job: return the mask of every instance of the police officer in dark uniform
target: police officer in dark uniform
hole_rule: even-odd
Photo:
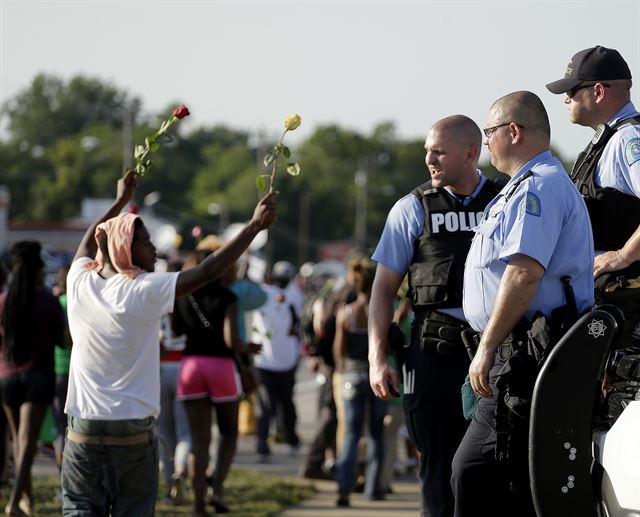
[[[580,314],[591,308],[593,301],[593,246],[587,210],[584,202],[559,161],[549,151],[550,131],[547,113],[540,99],[531,92],[515,92],[496,101],[492,107],[484,130],[492,164],[511,178],[501,192],[486,208],[477,228],[465,265],[463,307],[468,322],[478,334],[479,345],[469,370],[473,390],[481,397],[477,409],[452,463],[452,485],[455,497],[455,517],[500,516],[535,516],[529,487],[527,463],[527,426],[518,442],[512,433],[506,441],[498,440],[496,422],[498,403],[497,377],[505,363],[525,344],[527,327],[540,314],[551,321],[559,308],[568,304],[563,278],[570,276],[575,299],[575,309]],[[508,447],[505,455],[499,441]],[[531,388],[536,379],[530,379]]]
[[[630,99],[631,73],[626,62],[617,50],[596,46],[576,53],[567,67],[564,78],[545,85],[553,93],[566,95],[564,102],[568,107],[570,122],[593,128],[596,132],[592,141],[575,163],[571,175],[578,188],[585,198],[591,219],[596,253],[593,276],[597,277],[615,271],[614,280],[624,285],[620,278],[640,275],[640,182],[640,116]],[[640,318],[640,313],[633,314],[630,306],[625,305],[624,298],[618,290],[617,296],[627,320],[625,335],[629,335]],[[639,295],[629,292],[631,301]],[[608,277],[602,277],[602,281],[605,285]]]
[[[461,407],[460,389],[468,369],[469,359],[459,334],[467,325],[461,310],[464,261],[473,235],[472,228],[480,221],[484,208],[500,190],[495,183],[483,176],[477,168],[482,139],[478,126],[466,116],[458,115],[442,119],[431,127],[425,143],[426,163],[431,179],[397,202],[390,212],[373,258],[378,264],[371,297],[369,320],[369,354],[371,386],[377,396],[386,399],[395,397],[400,390],[397,371],[387,362],[388,347],[387,338],[393,312],[393,302],[405,274],[409,273],[409,294],[415,315],[410,344],[402,368],[404,393],[403,400],[408,432],[421,453],[419,473],[422,490],[422,515],[432,517],[451,517],[453,510],[453,497],[450,485],[451,460],[467,426]]]

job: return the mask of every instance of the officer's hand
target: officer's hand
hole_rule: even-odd
[[[376,397],[388,400],[399,397],[400,388],[396,370],[385,359],[378,362],[370,361],[370,370],[369,375],[371,387]]]
[[[495,362],[495,352],[488,350],[486,346],[481,343],[471,363],[469,370],[471,385],[475,393],[485,398],[492,398],[493,394],[489,384],[489,373]]]
[[[620,250],[609,251],[595,257],[594,264],[594,278],[596,278],[604,273],[608,272],[621,270],[630,265],[631,261],[626,258]]]

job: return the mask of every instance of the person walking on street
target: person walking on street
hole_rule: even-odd
[[[4,514],[19,516],[32,514],[34,502],[31,481],[31,468],[36,452],[37,442],[47,410],[53,399],[55,383],[54,362],[54,347],[65,345],[65,317],[60,303],[44,286],[44,263],[41,257],[41,244],[35,241],[18,241],[11,247],[13,268],[3,312],[3,336],[0,358],[0,385],[2,405],[11,431],[14,455],[14,482]]]
[[[238,258],[260,231],[271,226],[276,219],[275,194],[268,194],[258,202],[252,217],[239,234],[216,254],[208,257],[195,267],[186,271],[153,273],[157,251],[141,218],[133,213],[120,213],[134,195],[139,178],[135,171],[128,171],[118,182],[116,199],[107,212],[90,226],[80,244],[70,269],[67,281],[69,324],[74,345],[69,374],[69,389],[65,411],[70,418],[62,470],[63,515],[76,517],[99,515],[126,516],[153,516],[159,475],[157,444],[154,434],[155,422],[160,410],[160,391],[158,341],[161,317],[173,309],[175,298],[186,296],[222,275]]]

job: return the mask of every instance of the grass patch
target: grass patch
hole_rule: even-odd
[[[258,472],[235,469],[230,474],[225,485],[225,501],[232,510],[228,515],[240,515],[244,517],[271,517],[311,496],[315,491],[313,486],[266,475]],[[56,477],[33,479],[36,502],[35,512],[37,516],[61,516],[61,503],[53,500],[59,489],[59,483]],[[193,500],[190,491],[186,490],[186,503],[180,507],[165,503],[161,500],[166,488],[161,480],[156,507],[156,516],[169,517],[187,515],[191,516]],[[3,491],[0,501],[0,509],[6,505],[8,492]],[[213,516],[213,508],[208,507]]]

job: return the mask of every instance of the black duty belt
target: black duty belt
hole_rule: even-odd
[[[497,351],[501,359],[505,361],[517,350],[527,343],[527,332],[530,327],[530,322],[523,320],[516,325],[508,335],[506,339],[498,346]],[[483,333],[477,332],[470,328],[466,328],[461,334],[461,338],[471,359],[473,358],[479,346]]]

